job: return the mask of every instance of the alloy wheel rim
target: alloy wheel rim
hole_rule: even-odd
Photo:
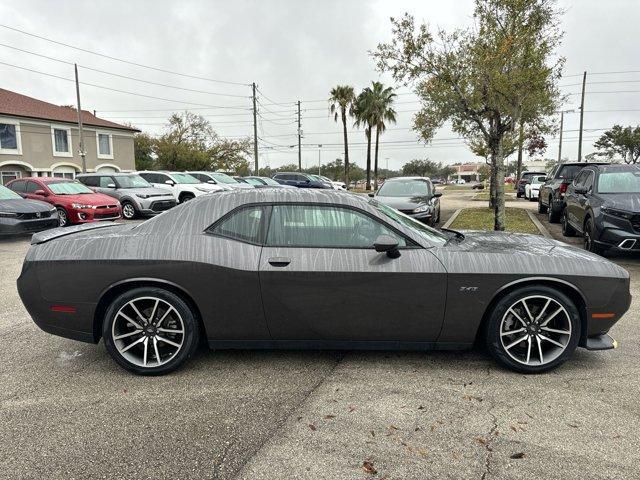
[[[60,210],[58,210],[59,224],[59,226],[65,226],[67,222],[66,214],[64,211]]]
[[[127,203],[122,208],[125,218],[133,218],[133,217],[135,213],[133,206]]]
[[[590,226],[587,222],[584,233],[584,246],[585,250],[590,250],[591,244],[591,235]]]
[[[500,339],[503,349],[512,360],[528,366],[541,366],[551,363],[565,351],[572,337],[571,321],[569,314],[563,305],[553,298],[543,295],[534,295],[519,299],[510,306],[504,315],[500,324]]]
[[[175,307],[165,300],[155,297],[146,296],[133,299],[120,308],[116,314],[111,329],[112,340],[119,354],[130,363],[142,368],[152,368],[161,366],[175,358],[182,349],[185,337],[185,327],[181,316]]]

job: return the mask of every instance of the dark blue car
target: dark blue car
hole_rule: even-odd
[[[302,188],[332,189],[333,189],[333,186],[321,180],[316,180],[313,176],[298,172],[277,172],[272,178],[281,184]]]

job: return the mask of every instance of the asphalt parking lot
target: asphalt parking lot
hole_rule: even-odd
[[[577,479],[640,478],[640,301],[640,258],[612,257],[631,272],[633,301],[630,311],[611,332],[621,345],[616,351],[590,352],[578,349],[571,360],[561,368],[544,375],[524,376],[501,369],[481,349],[462,353],[315,352],[269,351],[202,352],[182,370],[166,377],[136,377],[120,369],[108,357],[103,345],[83,344],[45,334],[34,325],[21,304],[14,284],[30,241],[25,237],[0,241],[0,408],[0,478],[101,478],[338,479],[514,478]],[[443,196],[443,219],[451,209],[446,202],[463,201],[454,193]]]

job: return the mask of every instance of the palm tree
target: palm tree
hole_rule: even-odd
[[[385,87],[381,82],[372,82],[371,97],[372,97],[370,113],[372,123],[376,128],[374,167],[374,189],[377,190],[378,186],[378,165],[379,137],[386,129],[386,123],[396,123],[396,112],[392,107],[396,95],[393,91],[392,87]]]
[[[347,126],[347,115],[354,116],[354,107],[355,95],[353,87],[346,85],[338,85],[331,90],[329,99],[330,105],[330,113],[334,115],[334,119],[337,123],[339,114],[342,121],[343,127],[344,150],[345,154],[344,165],[344,180],[347,190],[349,187],[349,162],[348,149]]]
[[[367,151],[366,174],[366,190],[371,190],[371,133],[373,125],[375,124],[373,114],[374,109],[373,98],[373,91],[367,86],[356,98],[354,111],[355,123],[356,128],[363,124],[365,128],[365,135],[367,139]]]

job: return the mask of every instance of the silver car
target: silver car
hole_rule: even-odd
[[[193,176],[202,182],[221,186],[227,189],[253,189],[254,186],[246,183],[240,182],[228,175],[222,172],[198,171],[191,171],[187,173]]]
[[[141,216],[154,216],[175,206],[177,202],[171,192],[154,187],[140,176],[134,173],[94,173],[76,175],[78,180],[95,191],[118,199],[122,206],[122,213],[124,218],[131,219]]]

